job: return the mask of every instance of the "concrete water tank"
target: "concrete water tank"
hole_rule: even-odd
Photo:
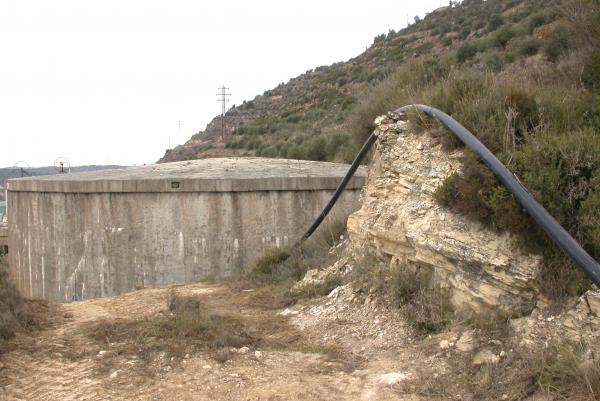
[[[115,170],[14,179],[8,181],[9,266],[11,274],[22,293],[30,297],[62,302],[114,295],[140,287],[155,287],[177,282],[197,281],[209,275],[227,277],[241,270],[268,249],[290,245],[299,239],[327,202],[349,166],[344,164],[263,158],[218,158],[144,166]],[[359,169],[332,212],[332,219],[342,219],[357,208],[360,190],[365,180],[365,170]]]

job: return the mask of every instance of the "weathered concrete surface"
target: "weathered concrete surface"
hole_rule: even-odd
[[[215,158],[135,167],[73,174],[39,176],[27,178],[8,180],[7,185],[8,191],[23,191],[73,193],[124,192],[128,193],[137,192],[208,192],[290,190],[316,190],[335,189],[349,167],[343,164],[282,159],[250,158]],[[364,171],[358,173],[348,184],[347,189],[360,189],[364,182]]]
[[[8,227],[5,225],[0,224],[0,247],[4,247],[8,245]]]
[[[348,166],[340,164],[251,158],[247,159],[210,159],[191,162],[180,162],[122,170],[11,180],[8,185],[9,219],[9,262],[11,274],[19,289],[27,296],[57,301],[70,301],[117,294],[131,290],[139,286],[154,287],[176,282],[196,281],[210,275],[228,276],[248,265],[269,248],[290,245],[298,239],[325,205]],[[361,170],[332,212],[334,218],[344,218],[357,207],[360,186],[365,181],[365,171]],[[179,182],[179,188],[172,188],[171,182]]]

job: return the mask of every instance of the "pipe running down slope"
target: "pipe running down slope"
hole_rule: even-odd
[[[520,204],[563,252],[571,258],[576,264],[596,285],[600,287],[600,266],[547,211],[543,206],[539,204],[512,173],[469,131],[446,113],[430,106],[418,104],[412,104],[396,109],[397,114],[415,109],[435,118],[439,121],[461,140],[469,149],[475,153],[496,176],[501,183],[510,191]],[[334,205],[352,176],[376,140],[377,136],[373,132],[368,138],[354,160],[347,174],[338,186],[334,194],[319,216],[302,237],[301,242],[309,238],[320,225]]]

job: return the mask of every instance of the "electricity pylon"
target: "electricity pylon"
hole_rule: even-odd
[[[217,101],[222,103],[221,124],[221,137],[222,141],[225,133],[225,126],[224,121],[226,108],[225,104],[229,101],[228,96],[232,95],[226,91],[230,88],[228,88],[223,85],[223,86],[217,89],[221,92],[215,95],[219,97]]]

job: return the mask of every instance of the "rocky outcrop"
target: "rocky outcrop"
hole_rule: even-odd
[[[511,235],[495,232],[439,206],[433,198],[436,189],[450,174],[461,171],[460,151],[449,153],[443,149],[436,139],[427,134],[415,134],[401,115],[390,113],[376,119],[378,141],[368,181],[362,196],[362,208],[349,217],[348,228],[352,249],[362,248],[388,259],[392,269],[431,269],[432,284],[450,288],[452,292],[452,302],[457,308],[467,307],[476,311],[495,309],[512,316],[519,316],[530,312],[536,304],[537,293],[533,282],[541,257],[526,254],[518,250]]]
[[[577,342],[586,341],[587,343],[600,344],[600,290],[590,290],[580,297],[574,307],[565,312],[562,321],[562,327],[567,338]]]

